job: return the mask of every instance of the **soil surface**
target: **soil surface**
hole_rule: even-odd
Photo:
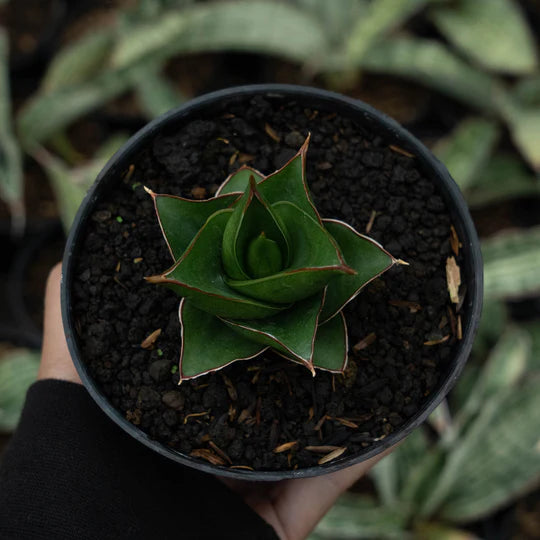
[[[162,134],[139,157],[133,170],[121,179],[93,214],[77,261],[73,286],[75,318],[83,357],[103,391],[127,419],[155,439],[188,455],[195,451],[211,461],[263,470],[279,470],[314,466],[324,454],[305,449],[307,445],[345,447],[344,457],[357,453],[394,431],[417,411],[436,386],[456,343],[456,320],[449,302],[445,269],[446,260],[451,254],[450,219],[443,201],[427,178],[416,168],[415,159],[399,153],[349,119],[320,111],[306,110],[294,103],[283,105],[257,97],[241,105],[229,105],[219,118],[197,120],[173,133]],[[267,174],[282,166],[295,154],[309,132],[313,133],[307,160],[307,180],[321,216],[343,220],[381,242],[396,257],[409,261],[410,267],[395,267],[367,287],[346,309],[350,350],[349,366],[344,376],[319,371],[314,379],[305,368],[267,352],[250,362],[238,362],[216,373],[177,385],[180,338],[177,295],[167,289],[145,283],[143,277],[161,272],[172,263],[156,219],[151,199],[142,188],[143,183],[156,192],[187,196],[211,196],[227,175],[245,162]],[[162,332],[152,348],[141,348],[141,341],[158,328]],[[281,444],[296,441],[291,449],[278,453],[272,451]]]

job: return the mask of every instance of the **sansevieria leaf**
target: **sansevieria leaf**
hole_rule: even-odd
[[[337,242],[348,265],[355,270],[356,274],[346,274],[338,276],[329,283],[321,321],[331,318],[359,293],[364,286],[387,270],[397,262],[382,246],[375,241],[359,233],[348,225],[340,221],[324,219],[325,228]]]
[[[288,268],[281,272],[265,278],[242,280],[227,280],[227,284],[232,288],[241,293],[260,300],[279,302],[295,301],[308,297],[327,285],[330,280],[340,274],[355,274],[354,270],[347,266],[334,240],[326,230],[307,214],[290,202],[279,202],[271,207],[285,225],[290,241],[292,261]]]
[[[222,368],[235,361],[249,359],[259,354],[267,348],[267,346],[246,339],[223,323],[219,318],[198,309],[187,299],[183,299],[180,304],[179,313],[182,330],[182,344],[180,364],[180,374],[181,380],[196,377]]]
[[[221,252],[219,248],[227,222],[233,211],[225,209],[217,212],[209,218],[183,255],[174,266],[163,274],[146,278],[150,283],[161,283],[168,286],[180,295],[190,299],[193,305],[206,312],[223,317],[240,318],[260,318],[273,315],[287,307],[259,301],[245,296],[229,288],[225,282],[221,261]]]

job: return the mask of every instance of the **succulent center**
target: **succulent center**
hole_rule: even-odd
[[[283,269],[283,257],[279,246],[277,242],[267,237],[263,230],[258,236],[252,239],[248,246],[245,263],[247,271],[253,279],[263,278],[277,273]]]

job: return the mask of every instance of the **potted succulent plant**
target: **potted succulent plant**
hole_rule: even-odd
[[[328,92],[300,87],[269,85],[236,88],[204,96],[156,120],[131,139],[105,167],[81,207],[67,243],[62,288],[64,323],[70,349],[85,385],[101,407],[126,431],[158,452],[181,463],[219,474],[261,480],[321,474],[369,458],[401,439],[427,417],[452,386],[470,351],[481,308],[482,274],[478,243],[466,206],[450,176],[425,147],[394,122],[365,104]]]
[[[280,169],[267,176],[244,164],[226,179],[211,199],[195,200],[169,195],[158,195],[146,188],[154,200],[158,219],[174,263],[164,274],[145,278],[148,282],[166,284],[182,298],[179,309],[182,342],[179,363],[180,382],[216,371],[236,361],[253,358],[270,348],[279,354],[306,367],[315,377],[315,368],[343,375],[348,361],[347,325],[342,311],[344,306],[356,296],[365,285],[396,263],[407,264],[394,258],[376,242],[341,221],[321,218],[311,200],[305,176],[309,136],[296,155]],[[207,344],[214,339],[218,345],[220,354],[206,354]]]

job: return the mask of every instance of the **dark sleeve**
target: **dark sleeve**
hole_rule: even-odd
[[[277,539],[273,529],[223,484],[212,476],[171,463],[132,439],[106,417],[81,385],[53,380],[36,382],[29,390],[20,424],[2,459],[0,466],[0,536],[3,540],[62,539],[92,540],[153,539],[198,540],[223,538],[256,540]]]

